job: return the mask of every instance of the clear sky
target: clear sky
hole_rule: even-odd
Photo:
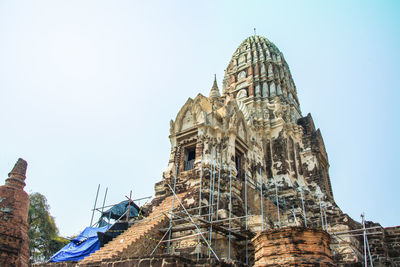
[[[283,53],[290,67],[297,89],[303,115],[311,113],[317,126],[321,129],[330,161],[330,174],[336,203],[356,220],[363,211],[367,218],[387,226],[400,225],[400,154],[399,99],[400,80],[400,1],[198,1],[99,1],[11,1],[2,0],[0,6],[0,175],[5,179],[19,156],[29,162],[26,184],[27,192],[40,192],[46,196],[62,235],[77,234],[89,224],[97,186],[101,184],[99,202],[103,201],[104,191],[108,186],[107,204],[119,202],[132,190],[134,198],[154,195],[154,183],[159,181],[170,157],[169,124],[186,100],[200,93],[208,95],[216,72],[220,88],[224,71],[236,47],[257,28],[257,33],[273,41]]]

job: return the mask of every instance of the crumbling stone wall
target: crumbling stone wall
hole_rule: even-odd
[[[307,166],[303,166],[303,169],[306,171],[305,176],[311,182],[316,182],[326,193],[329,198],[333,201],[333,196],[331,184],[328,171],[329,169],[328,157],[326,152],[325,147],[321,133],[319,129],[316,130],[313,120],[310,113],[305,117],[303,117],[298,120],[298,124],[302,126],[304,131],[303,140],[305,148],[309,148],[314,156],[317,160],[316,166],[310,170]]]
[[[384,228],[384,240],[383,240],[386,245],[387,249],[387,254],[385,253],[387,256],[387,261],[396,266],[400,266],[400,226],[395,226],[397,227],[390,227]],[[376,260],[380,261],[381,259],[379,258]]]
[[[374,233],[367,236],[370,248],[372,259],[374,266],[400,266],[400,226],[383,228],[379,223],[368,221],[366,223],[366,228],[374,228],[366,232],[369,233]],[[361,236],[359,241],[362,241]]]
[[[0,266],[13,266],[20,267],[28,266],[28,259],[29,255],[28,250],[28,225],[27,221],[29,205],[29,196],[23,189],[25,185],[25,177],[27,165],[27,162],[19,158],[17,162],[6,180],[6,184],[0,187]]]

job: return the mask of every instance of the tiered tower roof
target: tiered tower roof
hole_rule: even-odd
[[[223,95],[233,94],[236,97],[241,90],[243,95],[245,93],[249,101],[258,99],[268,101],[278,96],[281,101],[295,107],[299,115],[301,115],[300,107],[297,95],[297,91],[288,65],[283,55],[275,45],[265,37],[259,36],[252,36],[245,39],[239,46],[234,53],[225,72],[223,87]]]

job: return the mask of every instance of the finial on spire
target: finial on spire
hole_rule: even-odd
[[[256,28],[254,28],[254,36],[256,36]]]
[[[216,79],[216,74],[214,74],[214,80],[213,85],[210,92],[209,97],[210,98],[219,98],[221,96],[219,90]]]
[[[12,170],[8,175],[9,176],[6,180],[6,185],[12,186],[23,189],[25,185],[26,173],[27,166],[27,162],[22,159],[20,157]]]

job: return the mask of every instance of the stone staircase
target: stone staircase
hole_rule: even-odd
[[[139,253],[145,253],[143,250],[144,244],[150,240],[152,240],[151,247],[154,248],[154,244],[157,244],[156,239],[148,237],[159,234],[158,229],[167,223],[169,219],[166,213],[172,209],[172,195],[163,200],[158,206],[154,208],[150,215],[141,221],[133,225],[120,235],[92,254],[82,260],[78,264],[78,266],[100,266],[100,262],[116,259],[132,257]],[[175,198],[175,207],[180,209],[179,203]],[[182,200],[186,193],[176,195]],[[147,256],[142,254],[141,254],[141,256]]]

